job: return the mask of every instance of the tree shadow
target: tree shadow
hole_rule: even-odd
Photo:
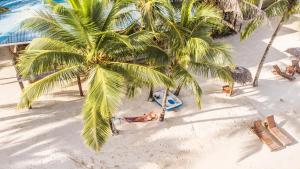
[[[4,168],[18,167],[29,168],[37,168],[45,166],[49,166],[59,168],[63,166],[71,168],[84,168],[88,169],[99,168],[120,168],[137,169],[149,165],[158,165],[164,168],[171,168],[175,165],[183,164],[187,162],[190,154],[197,153],[193,150],[180,148],[184,141],[178,143],[177,139],[172,137],[160,138],[152,138],[152,136],[161,131],[162,126],[166,125],[165,123],[153,122],[147,123],[143,125],[134,125],[131,130],[122,130],[121,135],[111,137],[101,150],[101,155],[95,154],[83,144],[80,134],[82,124],[80,116],[83,99],[68,101],[60,101],[56,100],[35,102],[34,109],[23,111],[18,114],[2,116],[0,120],[2,124],[8,124],[5,128],[1,128],[0,141],[0,157]],[[6,107],[15,106],[15,104],[5,105]],[[133,124],[121,124],[126,127]],[[175,153],[169,154],[169,150]],[[173,154],[177,154],[175,159]],[[123,146],[127,146],[126,150]],[[132,159],[133,163],[129,163]]]
[[[10,77],[0,78],[0,80],[5,80],[16,79],[15,75],[14,77]]]
[[[69,136],[68,132],[75,133],[79,136],[80,131],[78,131],[79,127],[80,119],[74,117],[79,115],[81,111],[82,99],[77,100],[67,101],[55,101],[56,105],[29,110],[13,116],[2,117],[0,122],[7,125],[7,127],[0,130],[1,136],[0,142],[3,146],[0,147],[0,152],[4,152],[6,154],[0,153],[0,159],[6,159],[9,161],[13,161],[13,164],[23,163],[27,161],[32,161],[45,158],[48,154],[41,153],[53,149],[57,144],[61,144]],[[44,103],[40,102],[40,104],[49,105],[48,100]],[[10,168],[9,163],[7,167]]]
[[[1,109],[5,109],[10,108],[11,109],[12,108],[16,108],[16,107],[18,103],[10,103],[8,104],[1,104],[0,107]]]
[[[0,87],[2,85],[6,85],[16,83],[19,81],[14,81],[16,80],[8,82],[0,83]]]
[[[272,20],[272,22],[266,24],[259,29],[250,36],[247,40],[241,41],[240,39],[240,35],[236,35],[222,40],[222,41],[231,43],[231,45],[235,47],[234,48],[233,54],[235,62],[242,66],[244,66],[250,68],[256,69],[257,66],[260,60],[267,45],[267,43],[271,37],[272,34],[278,23],[278,20],[274,19],[277,21]],[[287,54],[282,51],[281,51],[273,46],[270,50],[266,59],[265,63],[273,62],[287,57]],[[285,26],[283,26],[276,38],[274,43],[276,43],[280,42],[280,38],[284,36],[293,34],[298,32],[298,31]],[[296,19],[292,19],[287,23],[292,23],[297,21]],[[254,61],[249,62],[249,59],[244,59],[247,58],[251,58],[251,60],[256,60],[257,62],[258,63],[252,62]],[[293,18],[295,17],[290,17]]]
[[[188,140],[182,138],[179,143],[177,137],[155,138],[150,138],[159,132],[163,127],[159,126],[164,124],[160,123],[157,128],[149,131],[141,130],[133,132],[127,131],[123,132],[121,136],[114,136],[112,142],[117,143],[123,142],[120,144],[116,144],[112,145],[109,141],[103,148],[101,152],[101,156],[106,156],[111,158],[104,163],[109,168],[120,168],[137,169],[152,166],[160,168],[173,168],[176,166],[181,165],[185,166],[189,161],[188,157],[192,155],[192,154],[201,156],[199,155],[201,154],[192,149],[185,148],[184,144],[188,144]],[[145,133],[150,136],[145,138]],[[126,146],[126,149],[123,147]],[[134,134],[134,136],[131,135]],[[126,143],[126,145],[123,144]],[[109,148],[106,147],[109,146]]]
[[[60,96],[61,97],[66,96],[71,97],[69,96],[76,97],[81,97],[79,91],[80,90],[64,90],[66,91],[61,91],[52,93],[51,95],[56,96]]]
[[[282,131],[286,133],[294,139],[295,143],[297,143],[297,141],[295,137],[290,135],[291,131],[287,132],[285,128],[282,127],[286,126],[294,130],[293,135],[299,135],[300,133],[300,115],[298,114],[294,111],[293,112],[287,113],[281,113],[277,115],[281,117],[285,120],[282,121],[285,123],[279,123],[279,126],[283,128],[280,128],[284,130]]]
[[[262,150],[263,146],[263,144],[254,134],[253,137],[250,139],[242,143],[243,146],[241,147],[242,151],[239,153],[241,154],[237,161],[238,162],[240,162],[253,155],[257,153]]]
[[[203,98],[206,102],[225,103],[219,106],[216,105],[212,108],[208,107],[200,111],[187,111],[196,105],[187,102],[190,93],[183,93],[181,96],[186,105],[178,112],[168,112],[166,121],[162,123],[155,121],[147,123],[143,123],[133,124],[123,123],[118,126],[121,130],[121,135],[111,137],[101,150],[100,155],[95,154],[85,147],[80,137],[81,121],[78,117],[81,110],[83,99],[68,102],[62,101],[51,101],[36,103],[35,109],[27,111],[19,115],[4,117],[0,119],[1,123],[11,123],[1,136],[1,144],[6,146],[0,147],[0,152],[6,152],[5,156],[0,153],[0,158],[15,162],[14,166],[22,165],[30,163],[28,167],[35,168],[43,166],[40,160],[46,160],[50,153],[52,159],[45,164],[50,165],[56,165],[58,169],[62,166],[67,166],[70,168],[84,168],[88,169],[97,168],[126,168],[130,169],[151,168],[173,168],[176,166],[189,166],[191,160],[196,160],[201,158],[203,152],[201,148],[206,146],[204,139],[229,138],[239,136],[248,132],[249,123],[254,119],[263,117],[267,114],[257,114],[256,109],[258,101],[253,100],[244,94],[232,98],[220,96],[220,94],[211,94]],[[255,135],[252,135],[247,141],[236,144],[242,144],[240,155],[238,162],[248,158],[260,151],[262,146],[258,139],[254,139]],[[137,105],[135,99],[140,100],[142,96],[139,96],[131,101],[124,103],[121,114],[136,114],[137,109],[140,112],[149,111],[149,108],[161,108],[155,104],[146,102],[148,111],[144,105]],[[199,131],[208,129],[216,123],[222,123],[216,131],[207,135],[198,136]],[[192,144],[197,141],[199,148],[195,149],[191,149],[188,145]],[[189,135],[193,135],[193,137],[181,137],[181,130]],[[25,137],[24,134],[36,133],[33,136]],[[10,135],[9,139],[3,139],[3,135]],[[248,113],[237,112],[237,110],[241,111],[252,112]],[[263,94],[258,91],[255,95]],[[207,128],[202,128],[204,123]],[[204,118],[201,116],[210,114]],[[222,115],[218,112],[222,110]],[[5,162],[4,167],[8,166]],[[248,137],[250,134],[244,135]]]

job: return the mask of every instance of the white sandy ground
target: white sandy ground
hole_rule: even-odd
[[[116,125],[121,131],[120,135],[111,137],[99,153],[94,153],[85,146],[81,137],[82,121],[81,111],[83,100],[79,96],[75,86],[42,98],[34,104],[34,109],[21,111],[14,109],[21,93],[16,81],[15,72],[12,66],[8,66],[10,62],[5,49],[1,49],[0,60],[0,169],[142,169],[245,169],[300,169],[299,155],[300,151],[300,144],[296,143],[300,140],[300,74],[297,78],[293,83],[271,74],[272,64],[278,64],[282,67],[290,64],[291,56],[284,52],[287,48],[300,46],[300,35],[297,31],[300,27],[299,17],[294,17],[290,23],[284,26],[274,44],[262,73],[259,88],[248,86],[238,86],[235,97],[228,97],[220,92],[222,82],[216,82],[212,80],[199,80],[205,92],[203,97],[204,107],[201,111],[196,107],[189,91],[183,91],[180,97],[184,101],[184,106],[176,112],[167,112],[165,123],[157,122],[152,122],[140,124],[130,124],[123,122]],[[247,67],[254,73],[258,62],[274,27],[270,25],[266,25],[246,41],[240,43],[238,35],[221,40],[231,43],[234,47],[234,58],[237,64]],[[275,114],[280,127],[294,139],[294,144],[280,151],[272,152],[264,145],[249,131],[248,127],[253,119],[261,118],[270,114]],[[116,116],[121,117],[125,115],[137,115],[153,110],[161,110],[157,104],[146,101],[148,91],[144,90],[141,95],[131,100],[125,99]]]

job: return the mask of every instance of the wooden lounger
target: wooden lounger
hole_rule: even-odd
[[[255,122],[254,120],[254,125],[255,126],[251,127],[252,131],[256,134],[261,141],[269,147],[271,151],[273,151],[278,150],[282,148],[282,146],[278,144],[275,140],[273,140],[272,136],[267,132],[262,124],[262,121],[260,120],[256,120]]]
[[[292,144],[292,140],[286,135],[280,131],[278,127],[277,127],[275,122],[274,117],[273,115],[266,117],[266,121],[267,127],[271,134],[276,138],[285,146]]]
[[[296,72],[300,74],[300,71],[299,60],[292,60],[292,67],[294,67]]]
[[[273,67],[277,74],[291,81],[297,79],[295,77],[286,73],[281,71],[279,67],[276,65],[273,66]]]
[[[294,76],[294,75],[296,72],[296,68],[293,66],[287,66],[286,69],[285,73],[289,75]]]

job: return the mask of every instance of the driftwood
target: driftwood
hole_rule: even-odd
[[[284,72],[282,72],[278,66],[279,65],[274,65],[273,67],[276,73],[281,76],[291,81],[297,79],[295,77]]]

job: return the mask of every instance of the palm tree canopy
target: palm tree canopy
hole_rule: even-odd
[[[135,6],[141,18],[140,20],[142,27],[143,27],[147,30],[151,31],[155,31],[157,29],[157,25],[162,23],[159,23],[159,15],[163,15],[166,12],[171,8],[171,3],[170,5],[169,1],[163,0],[137,0],[139,1],[134,1]]]
[[[243,0],[241,4],[242,4],[244,9],[249,13],[252,15],[250,20],[248,24],[246,26],[241,34],[241,39],[245,39],[249,37],[255,30],[269,18],[277,16],[282,16],[285,21],[292,15],[300,12],[300,2],[297,0],[278,0],[270,2],[270,4],[265,7],[261,4],[260,5],[261,0]]]
[[[87,145],[98,152],[110,134],[110,127],[109,122],[121,101],[121,99],[126,93],[127,82],[132,79],[141,83],[150,83],[163,86],[165,85],[172,86],[172,81],[162,73],[152,68],[137,64],[132,62],[136,54],[142,53],[147,47],[152,45],[153,34],[142,31],[130,34],[122,34],[124,27],[124,23],[130,23],[132,18],[131,11],[126,9],[130,2],[126,0],[119,0],[108,2],[104,0],[68,0],[70,6],[64,6],[54,3],[50,3],[51,11],[38,11],[35,16],[24,21],[23,27],[30,30],[41,33],[42,37],[37,39],[33,40],[21,57],[18,67],[22,76],[27,77],[31,75],[38,75],[49,71],[58,70],[56,72],[28,86],[24,91],[19,106],[21,108],[29,105],[40,96],[49,92],[58,87],[62,87],[70,84],[78,74],[86,76],[88,84],[87,95],[83,109],[84,123],[82,134]]]
[[[110,134],[110,122],[112,115],[117,109],[122,97],[128,94],[128,88],[150,84],[165,86],[169,88],[173,86],[173,81],[191,87],[198,105],[201,105],[201,97],[202,91],[193,73],[199,74],[205,77],[216,77],[228,82],[233,80],[226,66],[232,64],[229,45],[213,41],[210,35],[213,28],[221,26],[221,18],[220,11],[211,5],[202,4],[194,0],[185,0],[180,11],[176,10],[168,1],[150,0],[139,3],[129,0],[117,0],[113,1],[103,0],[69,0],[69,7],[50,2],[51,11],[38,11],[35,16],[24,21],[23,28],[41,33],[42,37],[33,40],[21,57],[18,65],[21,75],[25,78],[32,75],[36,76],[55,70],[52,74],[30,85],[24,91],[19,106],[20,108],[28,106],[36,99],[42,95],[48,93],[56,88],[68,85],[80,74],[86,76],[88,84],[86,100],[83,107],[84,125],[82,134],[87,145],[98,152]],[[160,66],[147,66],[135,61],[141,57],[145,59],[164,60]],[[136,5],[142,19],[133,16],[134,12],[127,6]],[[139,22],[145,26],[146,30],[140,29],[136,32],[130,30]]]
[[[167,12],[163,15],[158,15],[162,23],[160,27],[160,36],[163,42],[162,47],[169,59],[169,63],[166,68],[167,73],[166,74],[179,84],[183,84],[185,86],[190,86],[194,94],[196,103],[201,107],[201,100],[202,90],[193,74],[195,73],[205,77],[216,77],[226,81],[231,81],[232,79],[229,72],[225,67],[232,64],[230,52],[230,46],[214,41],[211,37],[212,30],[222,25],[221,22],[222,18],[219,10],[213,6],[197,2],[196,0],[183,0],[181,10],[176,10],[173,6],[168,6]]]

